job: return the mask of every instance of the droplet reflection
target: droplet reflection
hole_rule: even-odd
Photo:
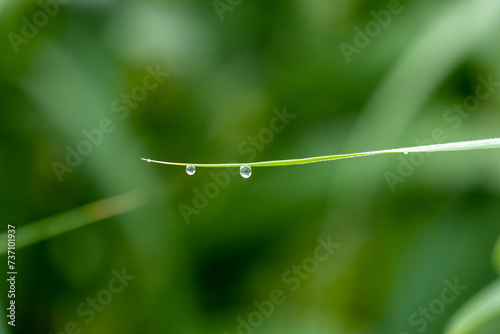
[[[196,167],[192,165],[187,165],[186,168],[186,173],[189,175],[191,175],[195,174],[196,170]]]
[[[240,167],[240,175],[244,178],[249,178],[251,176],[252,172],[252,170],[250,166],[246,165]]]

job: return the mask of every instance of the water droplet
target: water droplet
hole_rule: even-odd
[[[187,165],[186,168],[186,173],[189,175],[191,175],[195,174],[196,170],[196,167],[192,165]]]
[[[246,165],[240,167],[240,175],[244,178],[249,178],[251,176],[252,172],[252,170],[250,166]]]
[[[403,153],[406,155],[409,153],[406,151]]]

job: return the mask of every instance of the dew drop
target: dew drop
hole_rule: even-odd
[[[403,153],[406,155],[409,153],[406,151]]]
[[[252,170],[250,166],[246,165],[240,167],[240,175],[244,178],[249,178],[251,176],[252,172]]]
[[[189,175],[191,175],[195,174],[196,170],[196,167],[192,165],[187,165],[186,168],[186,173]]]

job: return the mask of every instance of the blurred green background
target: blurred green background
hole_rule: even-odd
[[[500,233],[500,150],[380,156],[293,167],[256,168],[247,180],[229,170],[200,169],[191,177],[180,167],[149,164],[139,158],[200,163],[272,160],[400,147],[426,143],[500,137],[500,4],[497,0],[407,1],[294,0],[290,1],[132,1],[4,1],[0,2],[0,70],[1,232],[10,224],[17,227],[16,327],[6,325],[7,283],[2,279],[0,333],[17,333],[442,333],[453,321],[467,319],[458,312],[482,294],[491,299],[488,316],[469,333],[498,334],[500,293],[491,293],[498,275],[493,248]],[[340,245],[322,262],[313,258],[320,238]],[[267,302],[274,293],[282,293],[279,303]],[[135,277],[117,284],[120,273]],[[461,288],[453,294],[448,285],[458,282]]]

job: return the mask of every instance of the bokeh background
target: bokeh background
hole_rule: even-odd
[[[1,232],[11,223],[17,227],[16,327],[6,323],[7,285],[2,279],[0,333],[442,333],[454,322],[468,318],[460,313],[474,302],[490,306],[474,330],[454,333],[499,333],[499,298],[494,247],[500,232],[500,150],[492,150],[414,155],[389,155],[291,167],[255,168],[249,180],[229,171],[200,169],[191,177],[182,168],[146,163],[140,157],[169,161],[215,162],[272,160],[400,147],[429,143],[500,137],[500,4],[497,0],[413,1],[294,0],[290,1],[158,1],[22,1],[4,0],[0,2],[0,160]],[[298,279],[299,285],[293,292],[283,275],[296,278],[292,266],[307,264],[320,239],[340,244],[333,252]],[[254,302],[269,300],[273,290],[282,290],[285,301],[260,317]],[[119,293],[108,294],[115,273],[124,271],[132,277]],[[449,304],[441,299],[447,282],[465,286]],[[278,113],[291,115],[278,132],[269,130]],[[78,307],[97,297],[95,318]],[[68,158],[71,150],[83,150],[85,156]],[[85,133],[94,135],[90,147]],[[241,326],[240,318],[255,326]],[[468,110],[456,107],[468,103]]]

